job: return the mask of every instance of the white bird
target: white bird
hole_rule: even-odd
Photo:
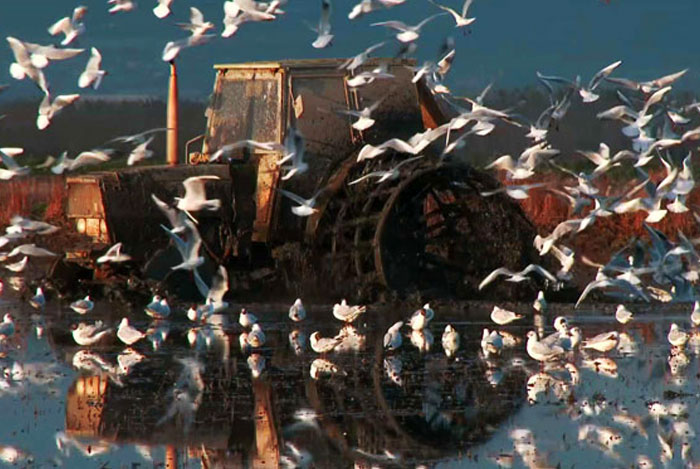
[[[153,10],[154,15],[160,19],[167,17],[171,13],[170,6],[174,0],[158,0],[158,4]]]
[[[145,159],[151,158],[153,154],[153,150],[147,149],[148,145],[152,142],[155,137],[151,136],[150,138],[133,148],[129,155],[127,159],[127,165],[131,166]]]
[[[370,116],[382,103],[384,99],[380,99],[369,105],[359,110],[345,109],[338,110],[339,113],[348,115],[358,118],[352,125],[352,127],[359,131],[364,131],[370,128],[376,121]]]
[[[91,300],[89,295],[83,298],[75,301],[70,304],[70,308],[79,314],[83,315],[86,314],[94,308],[94,302]]]
[[[28,258],[29,257],[25,256],[20,261],[10,264],[5,265],[5,268],[13,272],[22,272],[26,267],[28,263]]]
[[[199,36],[191,35],[183,39],[167,42],[162,53],[162,60],[166,62],[171,62],[177,57],[182,50],[191,47],[203,45],[209,42],[216,35],[210,34],[206,34]]]
[[[445,328],[442,337],[442,343],[443,349],[447,357],[450,358],[454,356],[459,348],[460,342],[460,338],[458,333],[452,326],[448,324]]]
[[[305,347],[307,338],[305,333],[298,329],[294,329],[289,333],[288,338],[291,347],[295,354],[295,355],[299,356],[303,354]]]
[[[199,272],[195,270],[195,282],[198,289],[205,299],[205,303],[209,306],[210,311],[207,316],[220,311],[228,307],[228,303],[223,299],[226,293],[229,289],[229,285],[228,272],[224,266],[220,265],[218,269],[218,273],[212,277],[211,286],[207,286],[199,274]]]
[[[179,236],[163,225],[160,226],[173,241],[182,258],[183,262],[170,268],[173,270],[181,269],[186,270],[195,270],[204,263],[204,258],[198,254],[202,244],[202,240],[196,227],[190,220],[185,220],[185,225],[187,226],[189,235],[186,242]]]
[[[39,309],[43,307],[45,307],[44,306],[46,302],[45,296],[41,287],[37,287],[35,295],[31,298],[30,297],[29,303],[35,308]]]
[[[254,348],[258,348],[265,344],[266,336],[261,327],[258,323],[254,323],[251,327],[251,331],[247,334],[247,344]]]
[[[529,198],[529,190],[534,188],[541,187],[546,185],[546,183],[533,183],[535,184],[519,185],[505,185],[494,190],[481,192],[481,196],[486,197],[494,195],[499,193],[504,192],[510,197],[517,200],[523,200]]]
[[[204,210],[208,210],[212,211],[217,210],[221,207],[221,199],[206,199],[206,192],[205,183],[209,180],[219,180],[219,176],[209,175],[202,176],[196,176],[185,179],[182,183],[185,189],[185,193],[184,197],[177,197],[173,198],[177,201],[176,207],[181,210],[189,212]]]
[[[119,242],[109,248],[106,253],[96,259],[98,264],[109,262],[110,263],[118,263],[125,262],[131,260],[131,256],[127,254],[121,252],[123,243]]]
[[[431,0],[430,0],[434,5],[452,15],[456,23],[456,27],[459,28],[467,26],[473,23],[477,19],[474,17],[467,17],[468,10],[473,0],[465,0],[460,14],[453,9],[437,3]]]
[[[700,301],[695,300],[697,301],[694,302],[694,306],[690,316],[690,320],[692,324],[696,327],[700,326]]]
[[[397,349],[401,346],[402,342],[402,337],[400,329],[403,325],[403,321],[398,321],[390,327],[387,331],[384,336],[383,343],[385,349],[389,350],[393,350]]]
[[[92,326],[81,322],[72,332],[73,339],[78,345],[87,346],[93,345],[105,338],[113,332],[113,329],[104,327],[102,321],[96,321]]]
[[[83,166],[84,166],[102,163],[110,160],[111,158],[109,154],[111,150],[92,149],[94,150],[83,151],[74,159],[69,164],[66,169],[73,171]],[[69,161],[67,157],[65,161]]]
[[[282,189],[277,189],[280,193],[299,205],[292,207],[291,210],[295,215],[302,217],[309,216],[319,211],[315,206],[318,198],[321,193],[325,191],[325,188],[321,188],[311,199],[305,199],[289,191]]]
[[[67,45],[85,31],[85,26],[81,21],[87,11],[87,6],[79,6],[74,9],[71,17],[65,17],[59,20],[47,29],[52,36],[63,33],[65,36],[61,43],[63,46]]]
[[[529,264],[526,268],[519,272],[514,272],[504,267],[498,268],[492,272],[479,284],[478,289],[480,290],[498,277],[498,276],[505,275],[509,277],[506,281],[515,282],[521,282],[529,279],[528,274],[532,272],[536,272],[550,281],[556,283],[557,281],[556,277],[539,265],[535,264]]]
[[[401,376],[402,368],[403,364],[400,356],[389,356],[384,358],[383,363],[386,376],[395,384],[399,386],[403,386],[403,381]]]
[[[21,254],[28,256],[39,257],[55,257],[58,255],[46,249],[38,247],[32,243],[24,244],[17,246],[10,251],[7,255],[7,257],[12,257]]]
[[[669,332],[667,336],[668,341],[672,346],[680,348],[684,347],[688,340],[688,333],[681,329],[676,323],[672,323]]]
[[[501,308],[495,305],[490,316],[491,320],[495,323],[499,325],[505,325],[517,320],[524,318],[524,315],[520,314]]]
[[[439,14],[432,15],[426,18],[416,25],[414,26],[406,24],[400,21],[389,21],[374,23],[370,26],[384,26],[399,31],[396,37],[401,43],[409,43],[418,39],[420,35],[420,31],[423,26],[437,17],[445,15],[447,13],[437,13]]]
[[[597,101],[600,97],[594,91],[604,79],[605,79],[623,62],[618,60],[619,61],[614,62],[600,70],[594,75],[586,87],[581,86],[578,91],[584,103],[589,103]]]
[[[0,149],[0,157],[3,163],[6,167],[6,169],[0,168],[0,180],[8,180],[16,176],[22,176],[26,175],[30,173],[30,168],[26,166],[20,166],[11,155]]]
[[[421,155],[402,160],[392,168],[388,170],[381,170],[368,173],[348,183],[348,185],[353,185],[371,177],[377,178],[376,184],[379,184],[388,180],[397,180],[400,176],[400,168],[405,165],[413,162],[424,157],[425,156]]]
[[[578,152],[597,165],[593,172],[593,176],[597,176],[606,172],[613,167],[620,165],[620,161],[624,159],[632,159],[637,157],[637,154],[628,150],[621,150],[611,157],[609,146],[601,141],[598,151],[580,151]]]
[[[362,314],[366,312],[366,307],[362,305],[348,305],[345,299],[342,299],[340,304],[336,303],[333,308],[333,316],[337,319],[344,322],[349,323],[353,322]]]
[[[202,12],[198,8],[194,7],[190,7],[190,23],[177,23],[178,26],[186,30],[190,31],[191,35],[196,38],[203,37],[208,30],[214,28],[213,23],[209,22],[205,22]]]
[[[85,49],[63,48],[58,48],[52,45],[43,45],[20,41],[30,56],[30,60],[33,66],[40,69],[46,68],[52,60],[56,61],[69,59],[74,57],[83,52]]]
[[[331,32],[330,16],[331,14],[331,4],[330,0],[321,0],[321,16],[319,22],[318,27],[314,29],[318,35],[312,45],[314,48],[321,49],[327,47],[332,41],[334,36]]]
[[[340,343],[342,339],[338,337],[329,338],[325,338],[321,337],[319,331],[316,331],[310,335],[310,343],[312,350],[318,353],[327,353],[333,351]]]
[[[56,116],[62,109],[68,106],[76,101],[80,98],[80,94],[62,95],[57,96],[52,102],[49,94],[46,94],[39,106],[36,123],[38,130],[43,130],[49,126],[52,118]]]
[[[503,339],[499,332],[495,330],[491,331],[485,327],[482,332],[482,337],[480,343],[482,351],[487,357],[491,355],[499,355],[503,347]]]
[[[648,296],[644,291],[627,280],[618,278],[610,279],[612,278],[603,278],[598,280],[594,280],[587,285],[575,305],[576,308],[586,297],[592,290],[602,288],[615,287],[624,289],[629,294],[633,296],[638,296],[647,302],[650,301]]]
[[[548,361],[556,359],[564,353],[564,349],[558,345],[548,346],[538,341],[536,331],[529,331],[527,335],[528,339],[527,344],[527,352],[530,357],[538,361]]]
[[[339,66],[339,69],[346,69],[352,72],[358,68],[362,65],[369,59],[369,55],[374,51],[379,48],[385,45],[384,41],[373,45],[369,47],[359,54],[347,60]]]
[[[389,149],[392,149],[398,152],[411,154],[415,155],[424,148],[424,146],[418,147],[400,139],[396,138],[392,138],[377,146],[367,144],[362,148],[358,154],[357,161],[359,162],[368,159],[372,159],[384,153]]]
[[[373,82],[377,79],[390,79],[395,77],[394,75],[388,72],[388,66],[385,64],[381,64],[370,71],[363,71],[350,78],[348,78],[346,82],[349,87],[354,88],[369,84]]]
[[[618,322],[622,324],[626,324],[632,320],[634,316],[632,312],[623,304],[618,304],[615,314],[615,317]]]
[[[81,74],[79,78],[78,85],[81,88],[91,87],[96,90],[99,86],[104,76],[107,72],[100,69],[102,57],[99,51],[95,47],[91,47],[91,56],[87,64],[85,69]]]
[[[158,319],[165,319],[169,317],[171,313],[171,309],[168,303],[166,298],[163,298],[158,295],[154,295],[151,302],[145,307],[145,311],[147,315],[153,318]]]
[[[114,14],[120,12],[126,12],[134,10],[136,8],[136,4],[131,0],[108,0],[108,4],[114,5],[107,11],[111,14]]]
[[[251,313],[244,308],[242,308],[240,312],[239,319],[239,324],[245,328],[249,328],[256,323],[257,323],[258,319],[255,315]]]
[[[15,331],[15,326],[13,317],[8,313],[3,315],[3,320],[0,324],[0,340],[5,340],[9,338],[14,335]]]
[[[297,322],[304,320],[306,316],[306,311],[300,298],[297,298],[293,305],[289,309],[289,317],[292,321]]]
[[[30,51],[28,51],[25,43],[8,35],[7,40],[12,50],[14,56],[15,62],[11,63],[9,70],[12,77],[18,80],[22,80],[27,76],[46,94],[48,94],[48,84],[42,70],[35,66],[31,59]]]
[[[607,332],[601,333],[589,339],[582,341],[581,347],[585,349],[592,349],[605,353],[614,349],[619,344],[619,333],[616,331]]]
[[[413,331],[418,331],[423,330],[429,323],[434,317],[434,311],[427,302],[423,307],[417,310],[413,313],[409,319],[409,325]]]
[[[642,82],[637,82],[624,78],[616,78],[604,77],[608,81],[634,90],[638,90],[645,94],[649,94],[670,85],[683,76],[689,69],[685,69],[653,80]]]
[[[158,207],[168,219],[172,227],[172,232],[178,234],[188,230],[185,221],[187,217],[186,213],[170,206],[157,197],[155,194],[151,194],[151,197]]]
[[[265,368],[266,362],[265,358],[262,354],[254,353],[247,358],[247,362],[248,366],[251,371],[252,378],[256,379],[260,377]]]
[[[310,368],[310,374],[311,378],[316,380],[324,376],[328,376],[339,375],[346,376],[347,373],[329,360],[321,358],[317,358],[311,363]]]

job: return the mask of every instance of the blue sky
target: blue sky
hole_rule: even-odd
[[[535,71],[572,77],[579,73],[586,82],[599,68],[619,59],[624,61],[616,75],[645,80],[686,68],[691,70],[675,87],[695,91],[700,85],[700,71],[697,41],[692,36],[700,11],[700,2],[696,0],[610,0],[609,5],[601,0],[475,0],[470,11],[477,19],[467,36],[456,31],[451,17],[441,17],[427,25],[419,43],[418,60],[433,59],[442,38],[452,34],[457,42],[457,58],[448,83],[457,93],[474,93],[494,79],[498,88],[522,87],[535,83]],[[346,18],[355,0],[335,0],[332,21],[336,37],[333,46],[319,51],[310,46],[315,36],[304,22],[317,23],[321,1],[307,0],[289,0],[285,15],[271,23],[247,23],[233,38],[219,38],[204,46],[184,51],[178,59],[182,97],[204,98],[212,91],[214,63],[295,58],[345,57],[390,36],[388,29],[369,26],[374,22],[395,18],[414,23],[438,10],[426,0],[407,0],[404,5],[351,21]],[[173,0],[173,15],[161,21],[151,13],[156,0],[140,0],[136,11],[109,15],[106,0],[82,0],[89,9],[85,19],[87,32],[78,39],[80,47],[96,46],[103,54],[103,66],[109,73],[98,91],[83,91],[84,95],[165,95],[168,67],[160,58],[165,42],[187,36],[174,23],[189,19],[189,6],[197,6],[221,33],[223,15],[222,0]],[[0,31],[23,40],[44,44],[61,41],[47,34],[46,28],[56,20],[71,13],[77,2],[64,0],[4,0],[0,5]],[[87,52],[66,63],[52,64],[46,73],[54,93],[78,93],[77,78],[89,57]],[[0,83],[9,83],[13,86],[3,99],[20,96],[40,96],[38,89],[28,82],[19,82],[9,77],[10,49],[4,40],[0,52]],[[460,9],[461,0],[441,0],[446,4]],[[396,48],[392,44],[381,52],[391,54]]]

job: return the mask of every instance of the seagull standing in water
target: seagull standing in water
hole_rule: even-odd
[[[427,302],[423,307],[415,311],[411,316],[409,320],[409,325],[413,331],[420,331],[424,329],[434,317],[434,311]]]
[[[348,305],[345,299],[342,299],[340,304],[335,304],[333,308],[333,316],[337,319],[344,322],[349,323],[353,322],[362,314],[366,312],[366,307],[359,305]]]
[[[564,349],[558,345],[548,346],[538,341],[536,331],[529,331],[527,335],[528,339],[527,344],[527,351],[529,356],[534,359],[541,362],[554,360],[564,353]]]
[[[618,305],[615,313],[615,317],[618,322],[622,324],[626,324],[632,320],[634,316],[632,312],[624,305]]]
[[[124,317],[121,321],[118,328],[117,333],[118,338],[127,345],[131,345],[140,340],[144,338],[146,335],[129,324],[128,318]]]
[[[445,353],[448,358],[450,358],[454,356],[459,348],[460,338],[458,333],[451,325],[447,325],[443,333],[442,338],[442,345]]]
[[[401,346],[402,342],[402,337],[400,329],[403,325],[403,321],[398,321],[390,327],[384,335],[383,343],[385,350],[393,350],[397,349]]]
[[[292,321],[297,322],[304,320],[306,316],[306,311],[304,307],[300,298],[297,298],[293,305],[289,308],[289,317]]]
[[[75,312],[82,315],[86,314],[94,308],[94,302],[91,300],[89,295],[81,299],[77,300],[71,303],[70,306]]]
[[[495,305],[490,316],[491,320],[495,323],[499,325],[505,325],[517,320],[521,319],[525,316],[514,312],[501,308]]]

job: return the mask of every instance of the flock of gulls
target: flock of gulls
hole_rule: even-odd
[[[584,288],[576,307],[596,289],[620,302],[615,315],[619,328],[588,337],[564,317],[556,318],[550,335],[541,326],[526,333],[525,352],[540,367],[528,377],[527,394],[531,403],[542,393],[563,396],[579,381],[578,365],[613,376],[617,365],[607,355],[633,343],[625,330],[634,319],[628,300],[695,303],[685,324],[673,323],[667,335],[671,371],[688,363],[685,349],[700,350],[700,307],[696,287],[700,274],[700,256],[694,247],[700,242],[679,231],[673,239],[652,226],[671,214],[692,214],[700,224],[700,217],[688,204],[688,196],[695,186],[691,161],[700,139],[700,127],[692,127],[700,103],[678,104],[669,93],[686,69],[643,82],[615,76],[623,61],[613,61],[586,81],[537,73],[550,103],[533,122],[511,109],[494,109],[485,104],[491,84],[476,98],[455,97],[444,83],[457,52],[454,40],[447,40],[439,57],[414,67],[415,81],[423,80],[436,99],[453,111],[454,117],[444,124],[406,139],[393,138],[379,144],[366,144],[358,151],[358,163],[390,153],[407,155],[395,168],[367,173],[348,184],[380,184],[406,175],[428,147],[437,148],[441,159],[448,161],[472,139],[485,138],[499,125],[519,127],[529,143],[519,156],[501,155],[484,168],[500,171],[507,183],[500,189],[482,194],[485,198],[500,193],[521,201],[534,189],[550,191],[569,203],[572,218],[559,224],[551,233],[533,240],[541,256],[551,255],[562,266],[556,273],[534,263],[517,272],[503,266],[482,279],[480,291],[497,281],[524,282],[536,274],[553,290],[572,280],[576,253],[565,243],[593,225],[598,218],[643,212],[648,240],[634,239],[602,265],[584,257],[584,263],[598,267],[597,277]],[[80,350],[73,359],[75,368],[100,371],[119,383],[143,357],[134,345],[146,340],[158,351],[168,339],[171,319],[184,315],[193,323],[186,336],[193,347],[209,347],[229,336],[231,308],[225,297],[229,288],[227,270],[221,265],[208,284],[198,272],[204,261],[195,213],[220,209],[221,200],[206,198],[206,183],[216,176],[199,176],[184,180],[184,195],[168,202],[151,195],[170,225],[162,227],[183,260],[173,268],[190,272],[204,301],[187,309],[172,307],[166,298],[156,294],[143,310],[153,321],[146,331],[138,329],[125,317],[116,325],[82,320],[71,333]],[[48,26],[48,34],[60,38],[60,45],[42,45],[13,37],[6,37],[15,58],[9,72],[15,80],[31,79],[43,93],[35,124],[45,130],[59,113],[79,99],[79,94],[53,94],[45,73],[52,61],[69,60],[81,55],[85,49],[69,47],[88,27],[86,6],[77,6],[71,14]],[[367,336],[354,324],[368,309],[342,301],[334,306],[331,314],[343,325],[335,335],[307,334],[301,326],[307,313],[299,298],[290,308],[289,346],[300,356],[311,350],[318,356],[311,361],[308,374],[313,378],[342,377],[345,370],[333,361],[334,354],[365,349]],[[340,67],[349,72],[348,86],[355,88],[393,77],[385,64],[368,71],[363,66],[372,55],[394,42],[404,57],[415,53],[422,31],[442,17],[451,17],[457,31],[466,31],[476,24],[468,0],[457,10],[431,0],[424,7],[437,10],[413,26],[397,20],[372,23],[391,32],[390,39],[366,47]],[[606,142],[565,156],[548,141],[564,122],[574,100],[593,107],[605,89],[615,95],[620,104],[597,111],[597,118],[616,126],[628,140],[628,147],[612,149]],[[429,327],[436,314],[427,303],[407,318],[390,326],[383,337],[385,377],[399,387],[402,383],[400,352],[405,338],[422,353],[430,353],[434,339]],[[32,257],[54,257],[58,255],[27,241],[56,232],[55,226],[16,215],[0,238],[0,258],[12,275],[21,274]],[[279,151],[283,180],[302,176],[310,168],[304,157],[304,136],[290,126],[283,143],[246,140],[226,144],[210,157],[211,162],[223,161],[235,148],[250,147]],[[232,37],[243,24],[274,21],[283,13],[284,1],[231,0],[223,2],[223,38]],[[507,328],[528,316],[496,307],[490,316],[495,326],[483,329],[480,344],[482,359],[492,361],[524,341]],[[170,393],[173,403],[163,421],[179,413],[192,418],[202,400],[201,370],[204,365],[194,359],[182,359],[183,373]],[[253,312],[242,309],[238,315],[239,345],[254,379],[264,374],[266,333]],[[161,59],[170,63],[186,48],[205,45],[215,38],[214,25],[195,7],[190,7],[189,21],[176,24],[190,34],[165,44]],[[104,147],[88,150],[71,159],[66,153],[39,166],[57,174],[110,160],[119,150]],[[153,156],[148,146],[162,129],[150,129],[138,134],[118,137],[107,143],[129,144],[127,161],[130,166]],[[19,163],[23,148],[0,147],[0,180],[29,175],[32,169]],[[97,88],[108,73],[101,68],[101,53],[94,47],[76,82],[79,88]],[[332,47],[331,0],[322,0],[313,48]],[[362,0],[347,13],[350,20],[404,4],[407,0]],[[617,194],[603,193],[599,178],[613,170],[636,174],[636,179]],[[460,360],[460,326],[445,325],[440,342],[447,360]],[[280,189],[280,193],[294,202],[292,212],[301,218],[313,214],[322,189],[309,198]],[[376,123],[372,113],[383,103],[378,101],[348,113],[356,130],[365,131]],[[126,345],[115,367],[90,349],[97,344],[116,340]],[[101,256],[97,263],[120,263],[132,261],[119,242]],[[89,295],[69,304],[80,317],[89,318],[95,304]],[[658,435],[667,463],[674,460],[673,438],[659,428]],[[109,0],[109,13],[126,14],[136,8],[131,0]],[[601,429],[588,426],[583,439],[597,438],[605,451],[612,442]],[[9,339],[15,334],[14,318],[6,313],[0,326],[0,338]],[[308,467],[308,457],[297,449],[284,456],[290,466]],[[159,0],[152,13],[159,19],[169,17],[172,0]],[[546,171],[562,175],[560,186],[531,180]],[[548,305],[541,290],[533,306],[532,317],[544,314]],[[40,311],[47,303],[41,286],[28,302]],[[498,367],[487,365],[486,377],[494,386],[500,384]],[[653,417],[663,413],[662,404],[651,403],[648,410]],[[536,460],[520,455],[529,467],[539,467]],[[572,170],[566,166],[570,161],[587,170]],[[651,461],[638,460],[639,467],[652,467]],[[688,449],[680,455],[687,464]],[[687,434],[674,439],[687,442]],[[664,179],[651,177],[661,171]],[[557,377],[567,372],[567,381]]]

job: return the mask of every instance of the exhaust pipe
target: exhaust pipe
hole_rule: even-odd
[[[166,123],[167,129],[166,134],[166,159],[168,166],[176,166],[178,163],[178,121],[179,121],[177,72],[175,62],[170,60],[170,73]]]

